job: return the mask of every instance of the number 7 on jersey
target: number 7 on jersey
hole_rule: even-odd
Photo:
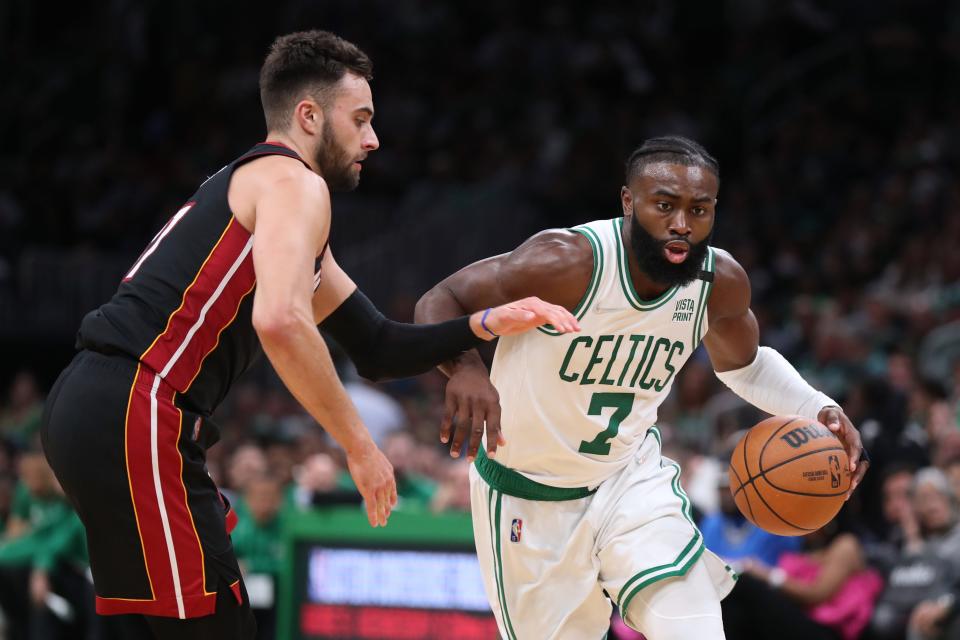
[[[597,392],[593,394],[588,411],[588,416],[601,415],[604,408],[614,408],[606,429],[602,431],[591,441],[581,440],[578,452],[600,455],[607,455],[610,450],[609,440],[617,436],[620,425],[633,409],[634,393]]]

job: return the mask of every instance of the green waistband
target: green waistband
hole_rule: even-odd
[[[489,458],[482,447],[478,451],[474,464],[481,477],[493,488],[505,494],[529,500],[548,501],[560,501],[580,499],[592,495],[597,489],[591,490],[585,487],[559,488],[539,483],[529,479],[517,472]]]

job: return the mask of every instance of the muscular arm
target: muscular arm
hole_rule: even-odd
[[[718,251],[714,288],[708,304],[709,329],[703,341],[715,371],[722,382],[748,402],[773,415],[799,415],[816,419],[833,430],[844,444],[849,458],[851,472],[856,472],[851,484],[851,493],[867,470],[867,464],[857,466],[863,450],[858,431],[835,402],[824,394],[812,388],[780,354],[768,347],[760,347],[757,321],[750,308],[750,284],[746,272],[726,251]]]
[[[749,278],[741,266],[726,251],[717,250],[717,255],[714,284],[708,304],[708,332],[704,337],[703,342],[715,371],[722,372],[742,368],[754,361],[759,345],[759,331],[757,321],[750,307],[751,293]]]
[[[512,252],[488,258],[469,265],[442,281],[421,297],[416,306],[415,321],[419,323],[432,323],[445,321],[460,315],[503,304],[514,299],[534,296],[570,310],[574,309],[586,291],[593,268],[592,250],[586,238],[577,233],[564,230],[549,230],[534,235]],[[462,364],[474,365],[480,360],[476,352],[471,352],[463,357],[440,366],[449,375]]]
[[[313,297],[313,320],[343,347],[355,365],[360,375],[371,380],[411,376],[426,372],[439,363],[456,356],[480,343],[485,338],[476,332],[482,330],[477,317],[472,324],[469,317],[463,316],[443,323],[424,326],[397,322],[387,319],[369,300],[335,261],[332,251],[328,250],[321,264],[322,282]]]
[[[377,449],[336,374],[327,348],[314,323],[311,305],[314,258],[329,232],[330,212],[329,195],[325,184],[318,176],[301,171],[281,171],[257,194],[253,258],[258,283],[253,304],[253,323],[265,352],[285,385],[303,406],[346,451],[357,484],[366,499],[371,523],[385,524],[390,505],[395,503],[396,490],[392,478],[392,469]]]
[[[526,296],[534,296],[569,310],[574,309],[586,291],[593,270],[593,255],[588,240],[578,233],[562,230],[548,230],[535,235],[512,252],[479,261],[462,269],[436,285],[419,300],[415,312],[415,321],[419,323],[442,322],[461,315],[502,304],[509,300]],[[441,429],[441,442],[448,442],[454,422],[456,426],[450,454],[459,457],[464,441],[468,439],[467,456],[471,461],[476,454],[485,429],[487,436],[487,454],[494,457],[498,444],[505,444],[500,432],[500,411],[498,394],[490,383],[484,363],[475,349],[439,366],[450,378],[446,391],[445,409]]]
[[[566,311],[538,300],[529,300],[495,306],[482,321],[484,313],[479,311],[469,315],[460,314],[446,321],[429,324],[411,324],[393,321],[385,317],[336,264],[331,251],[324,258],[322,283],[314,297],[314,319],[320,323],[323,330],[332,335],[346,351],[363,377],[373,380],[411,376],[426,372],[438,364],[457,356],[494,336],[484,328],[482,323],[499,334],[517,333],[547,322],[557,322],[562,331],[572,327],[572,319]]]

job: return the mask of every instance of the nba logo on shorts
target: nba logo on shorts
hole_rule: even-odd
[[[513,519],[511,526],[510,538],[511,542],[519,542],[521,538],[522,532],[522,519]]]

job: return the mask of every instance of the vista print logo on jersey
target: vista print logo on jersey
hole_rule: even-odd
[[[693,318],[695,305],[693,299],[689,298],[684,298],[676,301],[675,311],[672,317],[672,322],[690,322]]]

